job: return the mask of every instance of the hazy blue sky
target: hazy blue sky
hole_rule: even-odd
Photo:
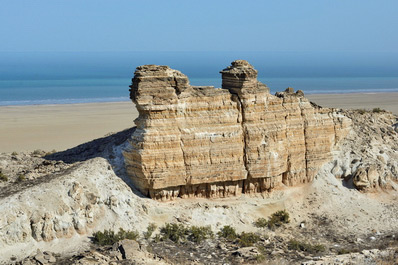
[[[1,0],[0,17],[0,51],[221,51],[327,51],[398,52],[398,0],[335,0],[331,1],[313,0],[253,1],[213,0],[181,1],[151,0],[140,1],[126,0],[39,0]]]

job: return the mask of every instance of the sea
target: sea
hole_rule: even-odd
[[[227,67],[233,60],[240,59],[248,60],[258,71],[258,79],[269,87],[272,93],[282,91],[288,87],[303,90],[305,94],[367,93],[398,92],[398,53],[364,52],[246,52],[232,51],[194,52],[190,51],[176,52],[155,52],[146,51],[142,52],[0,52],[0,106],[19,105],[64,104],[102,102],[116,102],[129,100],[129,88],[136,66],[147,64],[168,65],[172,68],[179,70],[189,77],[191,85],[200,85],[221,87],[221,76],[219,71]]]

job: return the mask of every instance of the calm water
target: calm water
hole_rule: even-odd
[[[356,54],[268,53],[241,53],[237,52],[221,53],[147,53],[0,53],[0,105],[56,104],[98,102],[127,101],[129,93],[128,89],[136,66],[144,64],[166,64],[187,74],[192,85],[211,85],[217,87],[221,87],[221,78],[219,71],[226,67],[232,60],[240,58],[249,60],[259,72],[259,80],[268,85],[273,93],[284,90],[288,86],[303,90],[306,94],[321,93],[351,93],[398,92],[398,54]]]

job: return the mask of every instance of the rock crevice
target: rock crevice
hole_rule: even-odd
[[[347,133],[351,120],[342,116],[340,121],[335,120],[338,115],[331,109],[321,108],[309,102],[300,90],[296,92],[291,88],[272,96],[269,92],[269,88],[257,80],[257,71],[247,61],[237,60],[220,72],[222,76],[222,88],[190,86],[188,78],[180,72],[165,66],[146,65],[138,67],[132,81],[130,97],[137,107],[140,116],[135,120],[137,127],[130,140],[130,146],[124,153],[126,168],[135,185],[142,193],[155,199],[168,200],[177,197],[218,197],[237,196],[243,192],[247,193],[266,192],[280,184],[292,185],[311,181],[321,166],[331,158],[331,152],[337,141]]]

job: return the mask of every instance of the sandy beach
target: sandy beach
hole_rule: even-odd
[[[138,115],[135,105],[131,102],[119,102],[115,103],[100,103],[78,104],[52,105],[9,106],[0,106],[0,152],[9,152],[32,151],[38,149],[49,151],[54,150],[61,151],[91,140],[134,126],[134,120]]]
[[[323,107],[328,107],[348,109],[366,109],[370,110],[374,108],[379,108],[387,110],[392,112],[398,116],[398,93],[367,93],[365,94],[353,93],[351,94],[310,94],[305,96],[312,101]]]
[[[139,115],[133,103],[129,102],[118,102],[116,103],[101,103],[58,105],[9,106],[0,107],[0,152],[9,152],[32,151],[38,149],[49,151],[54,150],[61,151],[91,140],[134,126],[133,120]],[[379,93],[375,94],[332,94],[328,95],[322,94],[306,95],[310,100],[324,107],[330,107],[352,109],[356,109],[360,108],[371,109],[377,107],[391,111],[398,115],[398,93]]]

